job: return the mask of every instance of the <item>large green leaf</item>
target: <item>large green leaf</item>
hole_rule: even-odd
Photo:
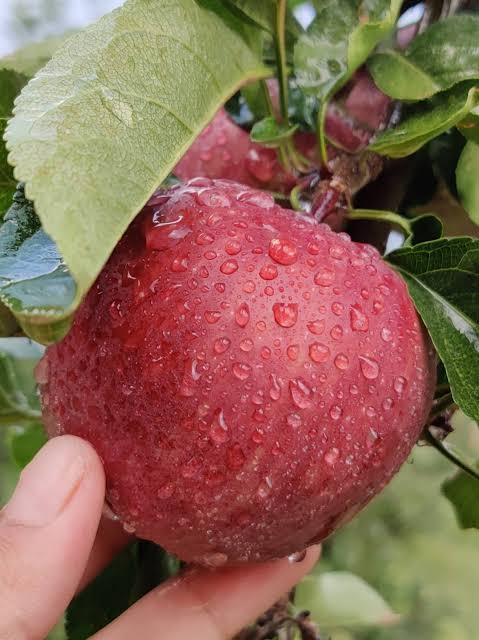
[[[15,51],[11,54],[0,59],[0,67],[13,70],[26,76],[31,77],[49,61],[54,53],[74,32],[70,31],[63,35],[51,37],[39,42],[31,43]]]
[[[456,182],[459,196],[462,204],[473,221],[479,225],[479,145],[471,141],[469,141],[464,148],[461,154],[456,170]]]
[[[16,316],[26,333],[38,341],[47,344],[59,339],[68,326],[68,314],[75,299],[76,286],[66,267],[53,241],[44,231],[30,201],[26,200],[22,188],[14,195],[14,201],[0,229],[0,301],[10,309]]]
[[[430,97],[441,91],[441,87],[434,77],[429,75],[404,55],[397,51],[390,50],[375,54],[368,62],[368,67],[377,86],[387,95],[396,99],[407,100],[422,100]]]
[[[10,206],[16,187],[16,182],[13,176],[13,170],[7,161],[7,152],[3,140],[3,136],[7,122],[12,113],[14,100],[27,81],[25,76],[14,71],[0,68],[0,221]]]
[[[323,573],[307,575],[295,589],[295,606],[302,610],[309,610],[313,619],[318,622],[321,628],[371,626],[390,624],[398,619],[384,599],[369,585],[359,577],[349,572],[335,571]]]
[[[410,155],[422,147],[425,143],[446,131],[462,120],[479,102],[479,89],[469,83],[462,83],[447,91],[441,93],[430,100],[419,103],[405,110],[403,117],[398,125],[381,133],[373,142],[369,148],[381,154],[396,158]]]
[[[445,481],[442,486],[442,492],[453,505],[459,525],[464,529],[469,528],[479,529],[479,481],[464,471],[460,471],[451,478]]]
[[[42,347],[26,338],[18,337],[14,338],[0,338],[0,424],[20,424],[40,418],[39,406],[33,373],[35,367],[43,352]]]
[[[232,5],[240,11],[251,20],[265,30],[270,32],[274,32],[276,17],[276,12],[277,0],[261,0],[259,3],[258,0],[226,0],[226,4]]]
[[[69,39],[22,92],[6,134],[16,177],[26,183],[26,194],[33,201],[45,231],[56,243],[77,284],[76,296],[70,310],[74,309],[93,282],[128,225],[157,186],[162,181],[223,102],[245,81],[269,75],[260,57],[261,31],[251,26],[245,33],[244,24],[230,15],[227,20],[193,0],[128,0],[123,7],[105,16],[91,27]]]
[[[478,61],[479,51],[479,15],[463,14],[433,24],[422,34],[413,40],[404,54],[393,51],[387,51],[376,54],[369,62],[369,67],[376,83],[381,90],[393,98],[404,100],[421,100],[432,96],[436,93],[445,90],[462,81],[479,78],[479,65]]]
[[[473,420],[479,421],[479,386],[477,382],[479,378],[479,239],[458,237],[450,239],[446,238],[400,249],[388,255],[387,260],[395,267],[405,280],[415,305],[420,314],[446,370],[454,400]]]
[[[320,5],[317,16],[308,29],[298,40],[294,54],[295,73],[299,84],[303,90],[315,94],[321,101],[326,100],[348,80],[352,74],[366,59],[379,42],[391,31],[394,26],[401,2],[397,0],[371,0],[366,3],[356,0],[327,0]]]

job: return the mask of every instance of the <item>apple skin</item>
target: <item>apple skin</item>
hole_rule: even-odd
[[[126,233],[78,311],[71,330],[62,341],[48,348],[37,372],[46,424],[50,435],[75,434],[91,442],[103,460],[107,479],[107,501],[127,530],[156,542],[185,561],[212,566],[261,561],[291,554],[325,538],[355,514],[379,492],[403,464],[417,440],[431,407],[435,382],[435,356],[403,282],[371,246],[357,243],[306,216],[278,207],[269,195],[232,182],[199,178],[166,193],[158,191]]]
[[[197,176],[202,176],[214,179],[229,179],[253,187],[285,193],[289,193],[298,181],[298,176],[285,170],[279,162],[277,151],[251,141],[250,134],[234,122],[227,113],[222,107],[199,135],[172,172],[181,180],[186,181]],[[294,137],[295,146],[311,163],[312,168],[319,167],[319,161],[315,134],[308,132],[297,132]]]

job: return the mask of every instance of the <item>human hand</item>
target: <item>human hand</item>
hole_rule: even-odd
[[[42,640],[56,623],[76,592],[98,573],[131,538],[114,523],[100,519],[104,502],[105,480],[101,462],[91,446],[81,439],[71,436],[62,436],[49,441],[23,472],[13,497],[0,514],[0,640]],[[290,564],[286,559],[238,568],[211,570],[200,568],[189,569],[150,592],[108,626],[93,636],[94,640],[125,640],[137,637],[147,640],[167,637],[171,640],[226,640],[258,616],[294,585],[312,566],[319,556],[319,548],[311,548],[302,562]]]

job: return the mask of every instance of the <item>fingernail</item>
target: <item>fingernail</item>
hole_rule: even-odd
[[[49,525],[62,513],[77,491],[80,485],[86,469],[86,462],[82,454],[81,446],[69,437],[65,438],[60,437],[52,440],[46,444],[33,460],[22,472],[19,482],[13,495],[1,514],[2,518],[10,525],[33,527],[43,527]]]

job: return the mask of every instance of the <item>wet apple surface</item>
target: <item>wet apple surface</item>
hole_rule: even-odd
[[[130,532],[155,541],[184,560],[210,565],[259,561],[295,553],[330,534],[378,493],[407,458],[429,414],[435,382],[435,357],[403,282],[371,246],[357,243],[308,217],[277,206],[270,195],[229,181],[198,178],[167,192],[158,190],[128,230],[83,303],[66,338],[49,348],[37,372],[47,427],[51,436],[71,432],[92,442],[106,466],[109,505]]]

